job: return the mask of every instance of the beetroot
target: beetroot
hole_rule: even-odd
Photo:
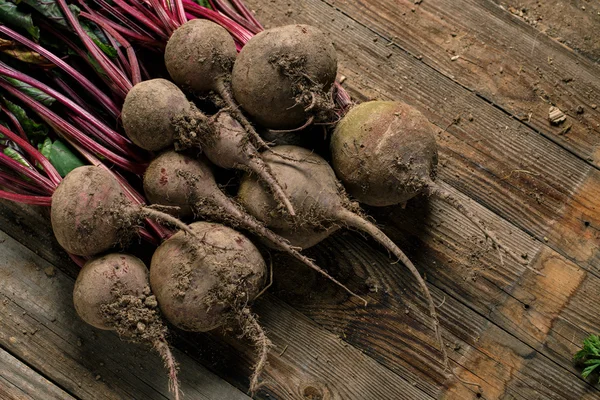
[[[287,25],[266,30],[253,37],[242,49],[235,62],[232,75],[232,86],[235,99],[254,120],[264,127],[274,129],[291,129],[307,125],[313,121],[328,121],[331,117],[333,103],[330,92],[337,73],[337,56],[331,41],[317,28],[307,25]]]
[[[478,215],[468,209],[449,191],[435,183],[438,156],[434,133],[436,129],[420,112],[405,103],[384,101],[371,101],[352,108],[337,126],[331,140],[332,165],[338,177],[352,196],[362,203],[374,206],[386,206],[404,203],[421,193],[441,199],[459,211],[475,224],[497,247],[503,249],[511,258],[526,266],[528,262],[503,245],[495,233],[486,228],[484,223]]]
[[[136,231],[144,218],[149,218],[172,225],[191,234],[189,227],[170,215],[153,209],[135,204],[126,197],[117,179],[107,170],[101,167],[93,166],[81,166],[71,171],[58,186],[52,196],[51,211],[51,220],[53,231],[57,240],[62,247],[70,253],[81,256],[92,256],[105,251],[119,244],[128,242]]]
[[[140,82],[129,91],[125,99],[122,110],[122,116],[123,126],[127,135],[137,146],[150,151],[155,151],[172,146],[175,139],[175,130],[171,122],[174,117],[190,112],[190,104],[186,97],[176,85],[164,79],[154,79],[148,81]]]
[[[275,234],[243,209],[219,188],[214,178],[211,168],[203,158],[195,159],[173,151],[168,151],[156,158],[149,166],[144,176],[144,190],[148,199],[152,204],[174,206],[189,216],[193,214],[201,216],[212,221],[216,221],[247,230],[266,240],[276,249],[286,252],[303,263],[331,280],[352,295],[366,301],[329,275],[311,260],[297,251],[287,240]]]
[[[407,267],[419,284],[428,302],[430,314],[434,321],[434,328],[446,366],[448,366],[448,358],[441,334],[435,305],[425,282],[414,265],[402,251],[382,232],[373,224],[360,215],[359,207],[349,200],[328,163],[321,157],[304,148],[292,146],[277,146],[274,150],[298,161],[285,160],[269,154],[264,158],[276,177],[286,183],[285,189],[288,197],[293,204],[298,214],[296,218],[290,218],[282,209],[279,213],[274,212],[275,206],[262,185],[251,176],[247,175],[242,179],[238,194],[239,201],[249,212],[275,232],[289,240],[294,245],[302,245],[306,247],[316,244],[340,227],[347,227],[365,232],[378,242]]]
[[[171,388],[175,395],[175,399],[179,399],[179,392],[177,376],[177,366],[167,341],[167,330],[157,306],[157,300],[150,290],[148,274],[148,270],[142,261],[131,255],[114,253],[93,259],[87,262],[80,272],[75,283],[73,296],[74,306],[79,316],[87,323],[99,329],[116,331],[122,339],[151,346],[159,353],[169,371]]]
[[[246,237],[230,228],[218,224],[203,222],[195,222],[190,226],[198,236],[203,238],[202,242],[191,244],[179,232],[159,246],[152,257],[150,277],[151,287],[156,296],[161,310],[168,321],[183,330],[198,332],[205,332],[224,325],[239,324],[244,332],[257,345],[259,356],[251,382],[251,391],[258,387],[258,377],[265,365],[270,343],[256,317],[249,309],[248,303],[253,301],[264,289],[267,272],[266,264],[256,247]]]

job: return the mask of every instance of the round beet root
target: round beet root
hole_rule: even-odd
[[[172,118],[190,113],[190,105],[184,93],[174,84],[164,79],[151,79],[137,84],[130,90],[125,99],[122,110],[122,122],[126,134],[137,146],[150,151],[157,151],[173,145],[175,138],[175,129],[172,124]]]
[[[385,206],[404,203],[425,189],[428,182],[435,179],[438,156],[434,135],[436,128],[420,112],[404,103],[384,101],[373,101],[360,104],[351,109],[338,124],[331,139],[332,166],[349,194],[362,203],[374,206]]]
[[[235,99],[248,114],[264,127],[274,129],[288,129],[302,127],[311,117],[318,120],[327,120],[333,105],[329,92],[335,80],[337,69],[337,56],[331,41],[317,28],[307,25],[289,25],[266,30],[253,37],[242,49],[235,62],[232,75],[232,86]]]
[[[164,56],[166,68],[174,82],[181,87],[201,92],[207,92],[213,90],[218,91],[217,86],[222,85],[224,80],[228,80],[237,54],[235,43],[233,39],[226,29],[215,23],[204,19],[193,19],[180,26],[172,35],[167,44]]]
[[[75,308],[79,316],[87,323],[99,329],[112,330],[116,329],[115,321],[111,320],[106,308],[117,301],[120,296],[131,296],[135,298],[146,297],[149,287],[148,270],[142,261],[132,255],[114,253],[97,258],[87,262],[78,275],[74,289],[73,297]]]
[[[128,220],[130,215],[126,213],[121,214],[119,211],[131,205],[123,194],[120,184],[106,171],[99,167],[89,166],[84,166],[75,169],[68,174],[59,185],[52,196],[51,213],[51,221],[54,234],[58,242],[64,249],[73,254],[83,256],[93,255],[106,251],[121,241],[127,241],[130,235],[125,229],[127,225],[132,225],[132,221]]]
[[[168,214],[133,203],[125,194],[120,184],[113,174],[108,169],[98,166],[82,166],[73,170],[66,176],[53,193],[51,207],[51,222],[54,234],[60,245],[70,253],[81,256],[92,256],[103,252],[121,243],[126,243],[136,232],[143,219],[148,218],[172,225],[191,234],[189,227]]]
[[[435,182],[437,161],[437,147],[434,136],[436,128],[419,112],[405,103],[395,102],[374,101],[361,104],[349,111],[336,128],[331,141],[332,164],[339,178],[351,194],[361,202],[375,206],[386,206],[403,203],[421,193],[438,198],[456,209],[477,226],[487,238],[490,238],[496,247],[503,250],[514,260],[527,266],[528,262],[502,243],[495,233],[487,228],[480,216],[470,210],[455,196],[448,190]],[[528,266],[535,272],[540,273]]]
[[[220,326],[240,312],[248,301],[252,301],[265,286],[266,266],[260,253],[250,240],[240,233],[222,225],[205,222],[197,222],[190,225],[193,231],[204,240],[193,244],[178,233],[173,236],[158,247],[153,256],[151,264],[150,282],[161,309],[167,320],[179,328],[187,331],[204,332]]]
[[[122,339],[132,342],[145,344],[153,348],[162,358],[169,372],[171,387],[176,399],[180,399],[177,376],[177,366],[166,339],[167,329],[162,319],[155,296],[151,292],[149,284],[148,271],[143,262],[136,257],[126,254],[113,253],[90,260],[82,268],[75,283],[73,296],[74,306],[79,316],[87,323],[97,328],[107,330],[115,330]]]

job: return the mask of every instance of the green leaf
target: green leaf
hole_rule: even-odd
[[[112,58],[117,58],[117,52],[115,48],[111,45],[103,31],[99,29],[97,25],[91,22],[85,22],[81,21],[80,23],[83,29],[98,47],[107,55]]]
[[[29,162],[18,152],[15,149],[8,147],[3,150],[4,154],[23,165],[28,168],[33,169],[33,168]]]
[[[37,11],[45,17],[50,20],[61,25],[66,28],[70,28],[60,8],[57,4],[55,0],[19,0],[21,1],[10,0],[14,3],[22,2],[28,5]],[[72,5],[68,7],[73,11],[75,15],[79,15],[79,8]]]
[[[45,138],[44,142],[38,144],[38,149],[43,156],[48,159],[49,159],[50,156],[50,152],[53,144],[51,139],[49,138]]]
[[[70,30],[72,29],[55,0],[20,0],[39,12],[44,16]],[[86,21],[79,21],[82,28],[101,50],[110,57],[114,58],[118,55],[116,51],[111,45],[102,30],[97,27],[94,23]],[[69,9],[77,19],[81,10],[75,5],[69,5]]]
[[[594,370],[600,366],[600,360],[587,360],[590,361],[597,361],[593,363],[586,362],[586,364],[590,364],[582,371],[582,376],[584,379],[588,377]]]
[[[210,4],[208,0],[194,0],[196,3],[202,6],[210,9],[211,8]]]
[[[53,143],[49,152],[49,156],[47,157],[52,164],[56,169],[61,176],[64,177],[71,171],[76,168],[85,164],[63,143],[57,140]]]
[[[0,0],[0,21],[10,26],[22,29],[28,32],[36,41],[39,40],[40,34],[39,28],[34,25],[30,14],[23,13],[22,11],[18,10],[15,4],[6,0]]]
[[[17,104],[13,103],[8,100],[4,98],[4,102],[6,106],[15,116],[21,125],[30,140],[38,142],[44,139],[48,134],[48,127],[42,123],[38,123],[30,118],[28,116],[25,110]]]
[[[38,89],[33,87],[30,85],[19,80],[4,76],[2,78],[20,91],[24,93],[35,100],[47,106],[54,104],[55,99]]]

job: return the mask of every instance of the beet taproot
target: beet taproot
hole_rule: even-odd
[[[172,216],[157,210],[133,203],[125,194],[118,180],[105,168],[98,166],[81,166],[71,171],[58,186],[52,196],[51,209],[51,222],[54,234],[59,244],[70,253],[80,256],[92,256],[108,250],[119,244],[125,244],[133,237],[144,218],[149,218],[178,228],[192,234],[188,226]]]
[[[212,117],[207,116],[186,100],[184,105],[185,94],[175,85],[162,79],[154,79],[137,84],[131,89],[127,96],[123,109],[123,119],[126,134],[143,148],[154,148],[155,142],[160,142],[161,148],[173,145],[179,150],[193,148],[202,150],[207,157],[218,166],[228,169],[250,169],[266,181],[277,199],[293,215],[294,209],[283,193],[281,186],[273,177],[247,132],[239,122],[226,112],[223,111]],[[172,109],[168,102],[161,101],[153,102],[151,94],[155,92],[164,94],[165,98],[172,99],[176,106]],[[133,134],[129,129],[135,128]]]
[[[361,215],[358,205],[350,201],[336,177],[334,171],[323,158],[307,149],[294,146],[277,146],[273,150],[296,160],[284,159],[269,154],[264,157],[276,178],[286,183],[285,190],[297,213],[297,218],[291,218],[283,209],[279,211],[261,183],[248,174],[242,178],[237,198],[245,209],[272,230],[295,245],[308,247],[321,241],[339,228],[351,228],[367,233],[407,267],[418,283],[427,300],[430,314],[434,322],[434,330],[440,346],[440,350],[444,358],[444,365],[448,367],[448,358],[441,334],[435,305],[425,282],[414,265],[396,244],[372,223]]]
[[[250,310],[248,305],[261,293],[266,283],[267,267],[260,253],[251,241],[239,232],[219,224],[204,222],[194,222],[190,226],[203,241],[193,244],[178,233],[161,244],[153,254],[150,270],[150,283],[161,310],[167,320],[180,329],[196,332],[206,332],[225,325],[239,324],[243,332],[255,343],[259,355],[251,381],[251,390],[254,391],[258,385],[258,377],[265,365],[270,343],[256,317]]]
[[[402,204],[420,194],[440,199],[456,209],[471,221],[497,248],[502,250],[518,263],[528,266],[528,261],[519,256],[511,249],[504,245],[495,233],[487,228],[481,217],[471,210],[466,208],[462,201],[446,189],[435,182],[438,159],[437,146],[434,135],[437,128],[419,111],[403,102],[380,101],[371,101],[356,106],[349,111],[336,127],[331,139],[332,165],[337,175],[350,195],[362,203],[373,206],[386,206]]]
[[[140,259],[128,254],[112,253],[88,261],[80,271],[76,280],[73,293],[73,301],[77,314],[87,323],[99,329],[116,331],[121,339],[150,346],[161,356],[168,370],[170,386],[176,400],[179,400],[179,386],[177,376],[178,368],[167,341],[167,328],[163,321],[155,296],[151,292],[148,271],[145,265]]]
[[[337,55],[332,43],[323,32],[313,26],[296,24],[268,29],[251,38],[241,50],[235,62],[232,74],[232,86],[234,97],[241,106],[257,123],[267,128],[281,130],[297,129],[314,121],[329,121],[334,107],[331,92],[337,71]]]
[[[253,233],[267,241],[276,249],[287,253],[309,267],[331,280],[352,295],[360,299],[366,303],[366,301],[327,273],[308,258],[302,254],[285,239],[268,229],[240,206],[220,189],[216,182],[210,165],[202,157],[195,159],[174,151],[168,151],[155,158],[150,164],[144,176],[144,191],[151,204],[173,206],[184,212],[186,216],[196,215],[215,222],[223,223],[232,227],[244,229]]]
[[[123,105],[121,116],[125,133],[133,143],[146,150],[157,151],[172,146],[175,139],[175,129],[171,121],[175,117],[190,112],[190,104],[185,95],[176,85],[167,80],[158,78],[138,83],[128,92]]]

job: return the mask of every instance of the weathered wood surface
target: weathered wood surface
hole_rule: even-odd
[[[39,399],[56,400],[74,400],[74,398],[27,366],[2,349],[0,349],[0,363],[2,370],[0,377],[0,398],[4,400],[35,400]]]
[[[493,0],[512,14],[522,19],[544,33],[574,50],[586,56],[596,63],[600,61],[600,42],[595,34],[597,32],[600,19],[600,3],[596,1],[589,1],[575,2],[571,1],[509,0]]]
[[[586,335],[600,331],[597,307],[600,294],[600,173],[597,168],[598,115],[591,105],[598,103],[600,68],[489,1],[473,0],[408,1],[306,0],[301,2],[248,0],[260,19],[270,26],[294,22],[311,23],[325,30],[336,44],[340,60],[340,73],[348,78],[345,84],[357,99],[392,97],[414,105],[439,126],[440,176],[450,190],[464,198],[515,251],[527,255],[532,267],[545,274],[539,277],[506,257],[501,265],[496,251],[488,248],[479,231],[449,207],[434,199],[409,202],[406,211],[396,207],[369,211],[426,275],[437,303],[453,368],[458,377],[481,384],[482,392],[444,374],[421,292],[401,265],[392,264],[378,246],[353,233],[340,233],[307,253],[354,290],[370,298],[367,310],[329,283],[284,257],[276,257],[275,286],[254,307],[276,346],[270,353],[265,384],[256,398],[297,399],[430,399],[600,399],[600,388],[582,379],[570,359]],[[174,341],[179,349],[245,392],[254,351],[248,342],[218,332],[204,335],[175,334]],[[35,210],[4,204],[0,205],[0,228],[73,277],[77,271],[55,244],[47,226],[39,230],[27,227],[31,221],[46,222]],[[569,114],[570,131],[562,134],[546,120],[549,100]],[[577,114],[576,105],[584,106],[584,114]]]

